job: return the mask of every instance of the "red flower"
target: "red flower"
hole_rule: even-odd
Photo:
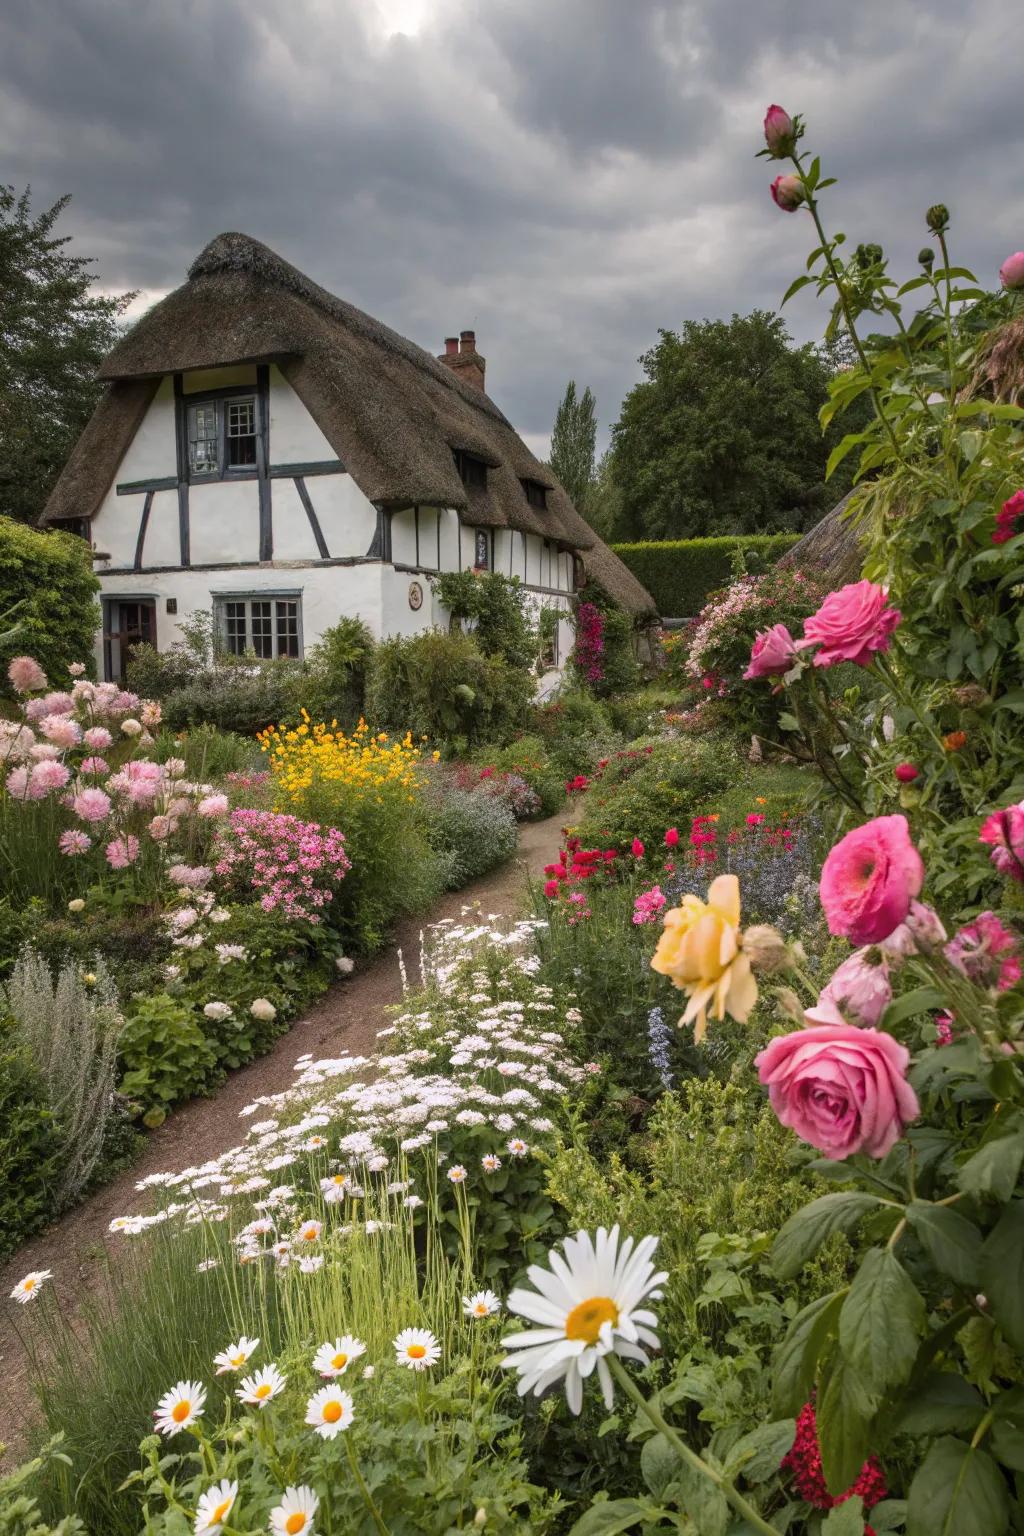
[[[559,891],[559,879],[549,879],[544,886],[544,893],[546,897],[550,899],[556,897]]]
[[[871,1456],[863,1465],[855,1480],[847,1490],[836,1497],[829,1493],[824,1477],[816,1428],[816,1418],[813,1403],[807,1402],[796,1420],[796,1432],[792,1447],[781,1463],[781,1470],[791,1472],[795,1489],[800,1498],[820,1510],[828,1510],[857,1494],[861,1497],[865,1511],[869,1511],[889,1494],[878,1458]],[[866,1527],[865,1536],[870,1528]]]
[[[907,762],[903,762],[895,766],[894,772],[895,776],[900,783],[909,783],[914,781],[919,775],[919,770],[913,763]]]
[[[644,857],[645,851],[645,847],[642,841],[635,836],[631,845],[631,851],[634,856],[639,859]]]
[[[679,845],[679,831],[674,827],[667,830],[664,836],[664,843],[666,847],[672,849]]]

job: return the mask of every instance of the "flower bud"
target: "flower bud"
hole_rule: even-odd
[[[767,148],[772,158],[785,158],[793,154],[796,141],[796,131],[794,121],[781,106],[772,103],[769,107],[764,120],[764,134]]]
[[[1015,290],[1024,289],[1024,251],[1018,251],[1007,258],[999,269],[1000,282],[1005,290]]]
[[[935,257],[935,252],[929,247],[923,247],[918,254],[918,261],[924,268],[929,268],[933,265]]]
[[[935,204],[927,210],[926,222],[929,229],[936,233],[944,233],[949,224],[950,216],[948,208],[941,204]]]
[[[912,899],[906,921],[906,925],[917,944],[924,950],[937,947],[946,941],[948,935],[937,913],[925,904]]]
[[[774,927],[767,925],[753,925],[744,931],[742,941],[743,950],[755,971],[770,974],[790,967],[790,953],[785,940]]]
[[[805,199],[805,193],[803,185],[799,177],[791,174],[777,176],[770,189],[772,198],[780,209],[787,212],[796,211]]]
[[[919,769],[911,762],[906,761],[897,764],[894,770],[894,774],[897,780],[902,783],[909,783],[914,781],[919,775]]]
[[[970,683],[955,689],[952,696],[955,702],[962,707],[969,708],[978,708],[991,701],[989,694],[983,687],[975,683]]]
[[[784,986],[776,991],[776,1000],[782,1013],[798,1024],[803,1024],[803,1006],[800,999],[794,990]]]
[[[486,1508],[481,1506],[476,1510],[473,1523],[476,1528],[481,1528],[486,1525],[488,1517]]]

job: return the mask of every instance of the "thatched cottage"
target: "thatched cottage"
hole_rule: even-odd
[[[321,288],[261,243],[238,233],[225,233],[205,247],[182,285],[146,314],[113,350],[99,370],[108,387],[50,496],[42,521],[72,528],[90,540],[102,589],[102,671],[120,679],[130,646],[144,639],[163,649],[182,637],[178,621],[195,611],[212,609],[222,644],[231,653],[297,657],[343,614],[362,617],[376,636],[408,634],[444,621],[428,577],[438,572],[474,568],[520,576],[536,605],[560,611],[555,665],[563,665],[571,643],[570,608],[575,591],[594,580],[638,619],[654,613],[650,596],[581,518],[549,469],[535,458],[485,391],[485,363],[469,330],[447,340],[438,358]]]

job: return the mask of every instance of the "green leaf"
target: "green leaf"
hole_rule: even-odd
[[[821,1524],[821,1536],[864,1536],[864,1513],[862,1499],[855,1495],[832,1509]]]
[[[889,1248],[875,1248],[868,1252],[852,1282],[839,1317],[839,1346],[844,1357],[857,1372],[866,1392],[878,1397],[906,1380],[913,1366],[926,1318],[925,1303],[902,1265]]]
[[[914,1436],[939,1434],[965,1430],[974,1431],[985,1412],[984,1401],[976,1389],[961,1375],[946,1371],[934,1371],[927,1374],[916,1389],[916,1394],[900,1413],[897,1423],[898,1431]]]
[[[678,1476],[674,1502],[692,1519],[695,1528],[704,1536],[725,1536],[730,1518],[729,1506],[723,1494],[709,1478],[685,1462],[677,1461]]]
[[[944,1005],[945,1001],[944,995],[935,988],[924,986],[903,995],[887,1007],[883,1019],[883,1025],[887,1030],[891,1030],[905,1019]]]
[[[870,434],[866,432],[846,434],[831,452],[826,465],[826,481],[830,478],[834,471],[847,455],[857,446],[869,440]]]
[[[994,1418],[990,1440],[993,1453],[1002,1464],[1015,1471],[1024,1472],[1024,1388],[1018,1387],[1000,1395],[993,1404]]]
[[[960,1285],[974,1288],[977,1284],[982,1235],[978,1228],[953,1208],[922,1202],[912,1202],[906,1209],[907,1220],[938,1269]]]
[[[1010,1511],[1004,1479],[990,1456],[984,1451],[955,1438],[944,1437],[934,1444],[915,1476],[909,1490],[907,1536],[1001,1536],[1008,1526]]]
[[[777,1472],[782,1461],[791,1448],[795,1433],[795,1419],[785,1418],[762,1425],[742,1437],[733,1447],[726,1460],[724,1472],[731,1481],[739,1474],[749,1483],[755,1485],[766,1480]]]
[[[966,1193],[991,1196],[1002,1203],[1008,1201],[1016,1187],[1024,1157],[1024,1133],[1019,1130],[986,1143],[960,1168],[956,1180],[958,1187]]]
[[[812,282],[813,278],[808,275],[802,275],[795,279],[790,285],[786,291],[780,302],[780,308],[801,289]]]
[[[818,1400],[817,1423],[824,1475],[830,1492],[838,1494],[846,1490],[856,1478],[871,1449],[871,1428],[874,1404],[857,1373],[840,1354],[835,1360],[827,1382]]]
[[[627,1498],[593,1504],[571,1528],[570,1536],[615,1536],[635,1525],[647,1515],[647,1507],[635,1499]]]
[[[663,1433],[657,1433],[644,1442],[641,1454],[641,1472],[649,1490],[656,1499],[664,1501],[671,1485],[677,1481],[681,1463],[680,1456]]]
[[[773,1403],[778,1412],[797,1412],[808,1400],[814,1382],[818,1357],[836,1324],[846,1292],[842,1290],[815,1300],[802,1310],[793,1321],[785,1338],[773,1357]]]
[[[835,1231],[850,1232],[867,1212],[882,1203],[879,1197],[862,1191],[847,1191],[821,1196],[796,1212],[785,1223],[776,1237],[770,1256],[770,1265],[779,1279],[792,1279]]]
[[[985,1241],[981,1256],[980,1283],[988,1301],[989,1309],[1008,1340],[1019,1350],[1024,1348],[1024,1233],[1024,1200],[1018,1200],[1007,1206],[995,1227]]]

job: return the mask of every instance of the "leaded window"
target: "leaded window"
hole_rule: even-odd
[[[256,469],[258,421],[257,405],[255,395],[235,398],[201,400],[187,405],[189,477],[223,478],[233,471],[251,471]]]
[[[250,654],[261,660],[282,657],[300,658],[302,653],[301,614],[301,600],[299,596],[262,595],[219,597],[215,603],[220,643],[228,654],[239,656]]]

